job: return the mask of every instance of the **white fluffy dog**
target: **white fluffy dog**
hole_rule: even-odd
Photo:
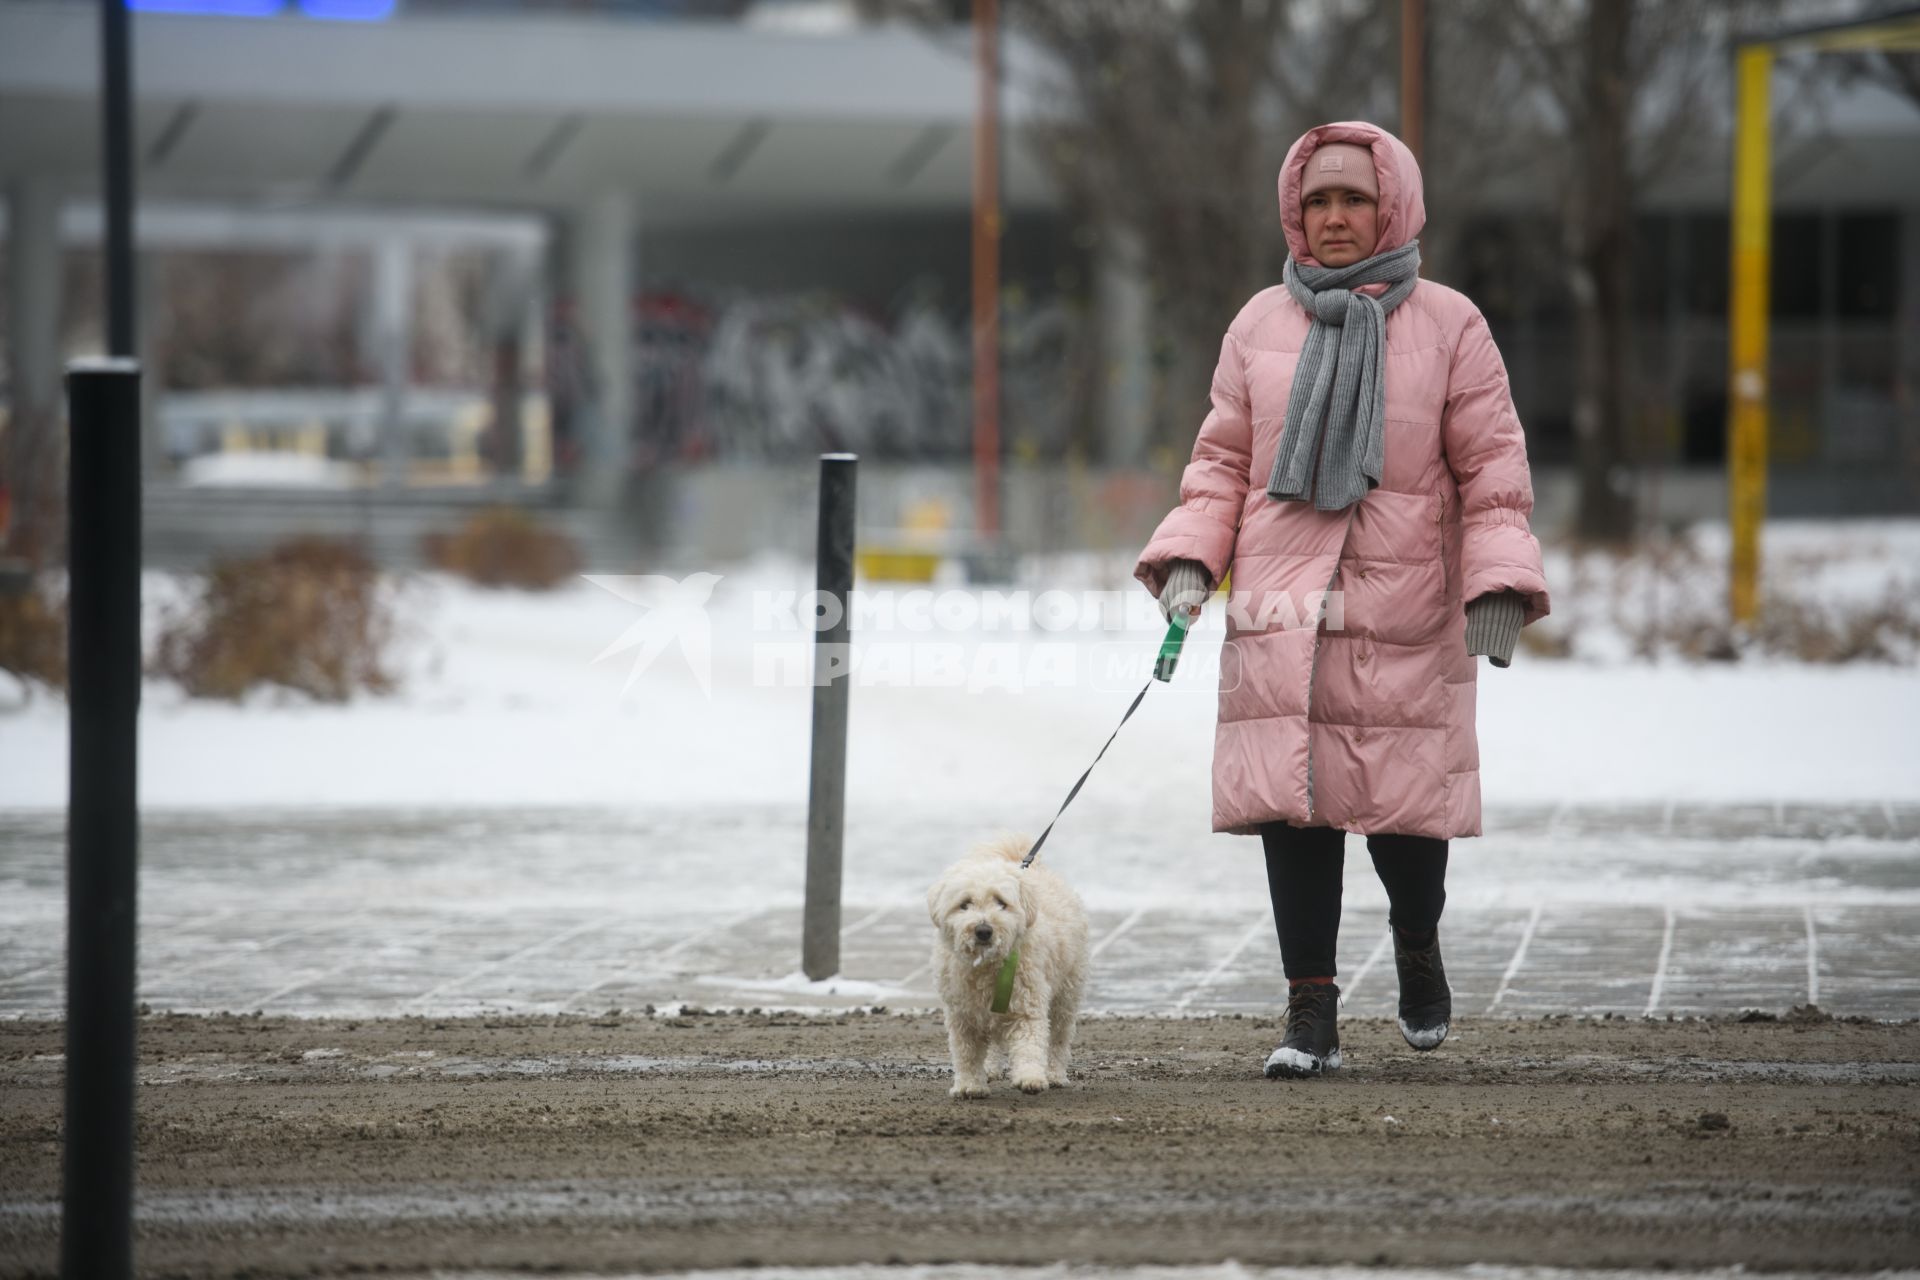
[[[1082,901],[1064,880],[1037,862],[1023,871],[1019,865],[1033,841],[1010,835],[982,843],[948,869],[928,891],[927,906],[938,933],[931,962],[945,1010],[954,1075],[952,1097],[977,1098],[988,1095],[986,1067],[990,1048],[1005,1050],[1011,1085],[1029,1094],[1067,1084],[1070,1051],[1088,963],[1088,927]],[[1018,953],[1007,1013],[991,1012],[996,984],[1010,950]]]

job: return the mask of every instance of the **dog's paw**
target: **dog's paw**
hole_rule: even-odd
[[[950,1096],[959,1099],[972,1099],[985,1098],[990,1094],[987,1084],[983,1081],[961,1081],[954,1084],[950,1090]]]
[[[1046,1090],[1049,1086],[1048,1078],[1044,1075],[1038,1074],[1015,1074],[1011,1080],[1011,1084],[1016,1088],[1027,1094],[1037,1094]]]
[[[1047,1080],[1050,1087],[1061,1088],[1067,1087],[1071,1084],[1071,1080],[1065,1071],[1049,1072]]]

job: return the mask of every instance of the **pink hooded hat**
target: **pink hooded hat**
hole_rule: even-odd
[[[1418,237],[1425,224],[1422,180],[1417,161],[1404,143],[1387,131],[1367,122],[1349,121],[1321,125],[1306,132],[1291,146],[1280,171],[1278,183],[1281,220],[1291,255],[1298,264],[1320,266],[1309,252],[1304,226],[1301,192],[1308,159],[1322,144],[1347,143],[1367,148],[1373,159],[1378,186],[1379,239],[1373,251],[1376,255],[1400,248]]]

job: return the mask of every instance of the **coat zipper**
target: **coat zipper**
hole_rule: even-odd
[[[1316,622],[1314,645],[1310,661],[1307,720],[1307,816],[1310,822],[1314,811],[1314,792],[1311,703],[1317,668],[1322,620]],[[1330,593],[1333,585],[1337,579],[1357,502],[1349,506],[1347,520],[1340,549],[1336,556],[1336,562],[1326,588],[1326,593]],[[1322,613],[1326,607],[1326,594],[1323,594]]]

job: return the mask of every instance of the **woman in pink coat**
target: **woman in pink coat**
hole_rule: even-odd
[[[1502,361],[1480,311],[1461,293],[1419,277],[1418,237],[1425,219],[1419,166],[1401,141],[1372,124],[1345,121],[1312,129],[1291,146],[1279,176],[1280,219],[1289,251],[1283,283],[1256,294],[1228,327],[1180,498],[1140,556],[1134,574],[1170,608],[1193,608],[1232,570],[1212,777],[1214,831],[1261,835],[1289,993],[1286,1037],[1266,1062],[1267,1076],[1313,1076],[1339,1067],[1335,955],[1346,832],[1362,833],[1389,896],[1403,1035],[1417,1049],[1434,1049],[1447,1034],[1452,1009],[1437,939],[1449,838],[1482,833],[1474,696],[1478,655],[1507,667],[1519,629],[1550,612],[1539,546],[1529,527],[1532,492],[1524,439]]]

